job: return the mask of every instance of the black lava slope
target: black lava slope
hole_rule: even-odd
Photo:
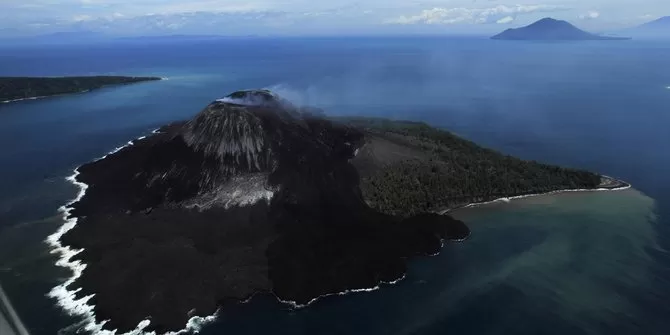
[[[105,327],[128,332],[144,319],[151,318],[150,329],[162,332],[181,329],[192,315],[208,316],[221,306],[242,301],[258,293],[274,294],[281,300],[303,305],[322,295],[371,287],[403,277],[408,257],[437,253],[443,240],[461,240],[469,236],[469,229],[460,221],[434,212],[474,201],[544,190],[597,187],[601,180],[594,174],[522,161],[487,150],[452,135],[421,124],[365,119],[328,121],[318,109],[297,107],[267,91],[240,91],[209,105],[191,120],[164,126],[159,132],[101,160],[81,166],[77,180],[89,186],[84,198],[73,205],[72,216],[78,218],[78,224],[61,238],[64,245],[85,250],[76,256],[88,265],[72,289],[82,287],[79,296],[96,295],[92,302],[98,320],[110,320]]]
[[[470,233],[464,224],[449,217],[426,213],[407,219],[383,214],[368,207],[362,197],[357,170],[349,162],[364,141],[364,133],[358,129],[319,118],[315,109],[299,109],[265,91],[251,91],[234,94],[212,104],[190,121],[166,126],[160,132],[103,159],[80,167],[78,180],[89,185],[86,195],[74,205],[71,215],[78,218],[78,224],[61,239],[65,245],[86,250],[77,256],[88,265],[75,286],[83,288],[78,295],[97,294],[92,301],[98,320],[110,320],[105,327],[122,331],[133,329],[142,319],[151,318],[151,329],[161,332],[183,328],[190,315],[211,315],[218,306],[244,300],[256,293],[274,293],[282,300],[304,304],[319,296],[351,289],[374,287],[381,282],[395,280],[405,274],[406,257],[438,253],[441,239],[463,239]]]

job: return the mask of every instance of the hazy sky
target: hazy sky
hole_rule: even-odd
[[[349,0],[338,1],[306,0],[196,0],[192,1],[174,0],[0,0],[0,35],[40,34],[63,31],[93,31],[119,35],[190,34],[246,35],[251,34],[284,34],[299,35],[330,34],[429,33],[485,33],[527,24],[537,19],[548,16],[568,20],[581,27],[595,31],[614,30],[648,21],[670,14],[670,0],[517,0],[512,2],[505,0]]]

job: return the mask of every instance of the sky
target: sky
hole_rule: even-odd
[[[0,36],[22,36],[79,31],[94,32],[120,36],[200,34],[207,35],[361,35],[417,33],[434,34],[483,34],[525,25],[544,17],[567,20],[582,28],[596,32],[614,31],[646,22],[670,14],[670,0],[518,0],[514,1],[498,0],[339,0],[332,1],[314,0],[44,0],[0,0]]]

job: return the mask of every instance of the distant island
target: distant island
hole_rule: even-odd
[[[220,307],[247,301],[258,294],[267,294],[293,307],[306,306],[323,296],[372,289],[404,279],[409,258],[439,253],[444,242],[466,240],[471,233],[465,223],[441,213],[462,206],[506,197],[579,189],[617,189],[628,184],[590,172],[523,160],[498,153],[424,123],[370,118],[327,118],[321,109],[296,106],[267,90],[238,91],[211,103],[191,120],[172,123],[96,161],[82,165],[70,179],[82,189],[78,197],[63,209],[68,222],[47,241],[64,257],[58,262],[74,269],[74,278],[52,291],[52,296],[73,313],[93,309],[96,321],[109,320],[103,327],[125,333],[142,324],[145,330],[161,333],[183,329],[191,317],[211,315]]]
[[[513,29],[509,29],[490,38],[498,40],[626,40],[631,39],[626,37],[616,37],[597,35],[582,30],[578,28],[566,21],[551,19],[553,18],[544,18],[530,25],[524,27]]]
[[[634,28],[627,30],[626,33],[635,36],[633,37],[648,38],[670,38],[670,16],[665,16],[650,22],[646,23]]]
[[[163,78],[155,77],[137,77],[115,76],[90,76],[86,77],[0,77],[0,102],[9,102],[32,99],[47,97],[65,94],[79,93],[114,85],[124,85],[141,82],[161,80]]]

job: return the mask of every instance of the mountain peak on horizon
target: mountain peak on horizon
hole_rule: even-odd
[[[492,39],[509,40],[619,40],[628,38],[602,36],[586,32],[576,27],[567,21],[546,17],[524,27],[508,29],[501,33],[492,37]]]
[[[659,24],[666,25],[670,25],[670,16],[664,16],[659,18],[641,25],[642,26],[656,25]]]
[[[555,19],[551,17],[545,17],[535,22],[534,24],[542,23],[559,22],[565,22],[567,21]]]
[[[561,27],[566,28],[573,28],[577,29],[576,27],[567,21],[563,20],[560,20],[549,17],[545,17],[527,26],[528,27],[535,27],[535,28],[539,27],[546,28],[551,27],[555,27],[556,29],[560,29]]]
[[[670,37],[670,16],[664,16],[659,18],[652,21],[647,22],[636,27],[629,29],[627,31],[637,37],[650,38],[666,38]]]

